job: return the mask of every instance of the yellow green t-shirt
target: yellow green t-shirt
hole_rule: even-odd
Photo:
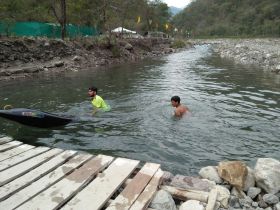
[[[106,103],[100,96],[96,95],[93,99],[92,101],[92,105],[96,108],[97,108],[101,109],[105,111],[109,110],[109,107]]]

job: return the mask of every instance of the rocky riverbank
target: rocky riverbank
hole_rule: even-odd
[[[165,172],[163,183],[160,190],[158,191],[150,205],[150,209],[163,210],[280,210],[280,161],[270,158],[259,158],[256,163],[256,164],[253,170],[244,163],[240,161],[231,161],[221,162],[216,166],[210,166],[200,169],[198,177],[192,177],[179,175],[173,176],[170,172]]]
[[[172,43],[170,39],[116,39],[110,40],[106,37],[84,38],[64,41],[57,39],[33,38],[2,38],[0,40],[0,80],[12,79],[22,77],[27,77],[40,72],[47,73],[57,72],[78,71],[85,69],[127,62],[132,62],[143,59],[147,57],[161,56],[165,54],[172,53],[176,51],[170,47]]]
[[[228,39],[194,40],[190,40],[194,44],[212,44],[214,51],[218,53],[223,58],[233,59],[237,64],[255,65],[267,70],[277,73],[280,73],[280,39],[269,39]]]

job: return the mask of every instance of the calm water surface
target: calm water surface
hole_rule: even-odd
[[[27,107],[57,113],[76,115],[80,120],[64,127],[53,129],[42,129],[27,127],[0,118],[0,135],[8,135],[25,143],[86,151],[95,154],[99,153],[161,163],[163,169],[174,173],[189,174],[196,174],[202,166],[215,165],[222,160],[232,160],[237,159],[244,160],[251,166],[258,157],[271,157],[280,160],[280,75],[271,74],[255,67],[234,65],[231,61],[222,60],[211,52],[210,46],[199,46],[195,48],[154,60],[147,60],[140,63],[116,66],[111,68],[68,73],[64,75],[43,77],[0,83],[0,105],[11,104],[15,107]],[[99,87],[99,93],[112,107],[111,112],[99,113],[95,117],[90,116],[91,107],[87,93],[87,88],[92,85]],[[174,95],[180,95],[183,104],[187,105],[191,111],[191,115],[178,120],[172,116],[174,110],[170,105],[170,98]]]

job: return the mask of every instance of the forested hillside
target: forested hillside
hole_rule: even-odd
[[[270,36],[280,36],[280,0],[195,0],[180,13],[174,17],[173,24],[184,34],[188,33],[192,36]]]
[[[17,21],[36,21],[53,23],[57,23],[62,26],[69,23],[78,25],[96,27],[101,31],[107,31],[113,28],[121,26],[136,30],[146,31],[157,30],[164,31],[171,16],[167,5],[159,0],[152,1],[144,0],[46,0],[42,1],[36,0],[0,0],[0,22],[12,24]]]

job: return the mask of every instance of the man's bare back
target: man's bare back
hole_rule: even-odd
[[[187,113],[189,110],[188,108],[181,104],[180,105],[176,107],[175,111],[175,115],[179,117],[180,117]]]
[[[173,96],[171,99],[171,103],[174,108],[175,106],[175,110],[174,112],[175,116],[180,117],[182,117],[185,113],[189,112],[189,109],[185,106],[180,103],[180,97],[178,96]]]

